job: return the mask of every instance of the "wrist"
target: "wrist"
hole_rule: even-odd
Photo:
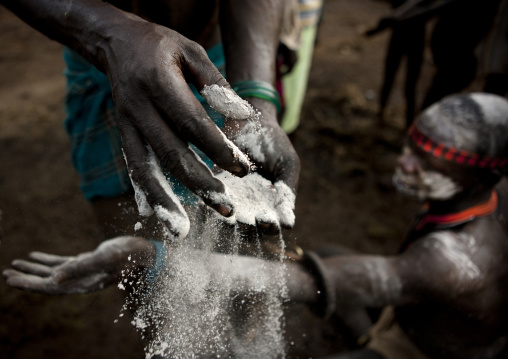
[[[269,83],[263,81],[249,80],[242,81],[238,81],[231,84],[232,89],[241,97],[258,106],[265,107],[269,104],[272,104],[275,108],[277,115],[281,110],[281,100],[280,95],[274,86]],[[270,108],[273,106],[267,106]]]
[[[301,264],[309,275],[313,278],[313,282],[316,288],[317,298],[311,303],[310,307],[317,316],[327,319],[336,311],[337,300],[336,302],[336,292],[334,279],[329,272],[321,258],[317,253],[311,251],[303,254],[300,261]]]

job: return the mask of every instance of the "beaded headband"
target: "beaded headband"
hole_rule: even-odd
[[[457,163],[462,165],[466,165],[474,167],[495,169],[496,168],[505,168],[508,164],[508,158],[504,158],[485,156],[481,156],[477,154],[447,146],[435,141],[424,134],[420,132],[420,130],[413,124],[409,130],[409,137],[416,146],[425,152],[437,158],[442,158],[448,161]]]

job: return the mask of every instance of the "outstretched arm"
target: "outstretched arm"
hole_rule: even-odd
[[[342,306],[381,307],[389,305],[404,305],[423,300],[432,300],[443,301],[454,300],[459,293],[463,294],[476,288],[482,284],[481,272],[467,243],[457,235],[451,232],[440,232],[421,239],[399,255],[391,256],[365,255],[342,255],[323,259],[323,272],[314,277],[318,284],[321,278],[328,278],[329,288],[317,287],[323,294],[331,290],[335,291],[336,309]],[[294,271],[307,271],[308,269],[300,264],[295,263],[291,265]]]
[[[333,308],[350,307],[382,307],[388,305],[403,305],[417,301],[423,298],[441,300],[452,298],[456,294],[475,288],[481,281],[478,269],[469,257],[467,246],[454,236],[440,235],[415,244],[401,255],[394,256],[354,255],[342,255],[323,259],[320,266],[310,266],[305,262],[289,262],[286,266],[286,281],[289,301],[307,304],[311,306],[328,305]],[[153,243],[142,238],[124,236],[105,241],[96,250],[73,257],[67,257],[35,252],[30,254],[31,262],[17,259],[12,263],[13,269],[7,269],[3,273],[8,285],[26,290],[50,294],[70,294],[94,292],[117,282],[125,269],[141,269],[153,267],[156,259],[156,250]],[[210,267],[214,266],[221,272],[230,273],[233,285],[232,292],[245,293],[249,291],[251,278],[262,274],[268,280],[279,280],[279,275],[283,269],[281,263],[245,256],[228,256],[219,253],[211,258]],[[171,248],[166,257],[167,265],[171,265],[171,257],[180,255],[177,248]],[[238,271],[227,270],[233,261],[244,270]],[[322,312],[328,312],[327,308],[317,308]],[[331,298],[335,298],[333,303],[326,303]]]
[[[108,76],[112,89],[117,119],[130,176],[135,187],[139,189],[138,198],[145,199],[151,208],[143,213],[149,215],[154,211],[175,238],[186,236],[188,228],[188,218],[182,207],[171,191],[158,167],[159,163],[191,190],[222,215],[230,216],[234,209],[222,182],[217,179],[188,146],[189,141],[202,150],[218,166],[239,176],[247,175],[250,165],[249,161],[232,142],[228,140],[212,121],[189,89],[187,82],[193,83],[200,91],[206,86],[217,85],[236,99],[234,107],[226,106],[227,113],[233,118],[244,119],[252,115],[250,107],[233,93],[229,85],[210,61],[201,46],[166,27],[151,23],[100,0],[72,0],[67,1],[51,0],[0,0],[0,2],[26,22],[49,37],[75,50]],[[221,96],[212,104],[213,108],[224,110]]]
[[[29,254],[30,261],[17,259],[12,262],[13,269],[4,270],[3,274],[10,286],[25,290],[47,294],[59,295],[64,294],[81,294],[99,291],[110,285],[118,283],[123,271],[128,269],[135,270],[153,266],[156,254],[154,246],[150,241],[137,237],[119,237],[102,242],[93,252],[82,253],[74,257],[70,256],[61,256],[38,252],[33,252]]]

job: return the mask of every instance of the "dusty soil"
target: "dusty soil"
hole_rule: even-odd
[[[370,253],[392,253],[396,251],[412,213],[419,204],[396,195],[391,186],[390,177],[403,136],[403,105],[399,83],[392,97],[389,121],[382,127],[375,121],[376,95],[381,84],[383,63],[388,33],[367,39],[361,34],[389,9],[385,2],[369,0],[327,0],[322,24],[319,31],[301,125],[291,137],[302,161],[302,171],[296,210],[297,222],[295,229],[286,235],[285,239],[309,250],[328,243],[337,243]],[[0,6],[0,207],[3,212],[3,235],[0,248],[0,269],[5,269],[14,258],[23,258],[31,249],[60,254],[73,254],[95,248],[101,237],[91,209],[79,192],[78,179],[71,166],[69,155],[69,141],[63,128],[65,87],[61,46],[42,36]],[[114,287],[96,294],[67,297],[53,297],[28,293],[9,288],[0,279],[0,356],[6,358],[139,358],[143,356],[141,341],[125,316],[116,323],[123,300],[122,293]],[[292,357],[313,357],[341,349],[343,342],[328,324],[314,320],[302,307],[291,312],[312,323],[306,337],[291,332]],[[427,60],[426,69],[432,66]]]

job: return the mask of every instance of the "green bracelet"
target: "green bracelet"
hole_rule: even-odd
[[[248,80],[237,82],[231,85],[232,89],[242,98],[251,97],[256,97],[270,102],[275,105],[278,114],[281,110],[281,105],[280,96],[276,89],[270,84],[265,82],[260,81]]]

